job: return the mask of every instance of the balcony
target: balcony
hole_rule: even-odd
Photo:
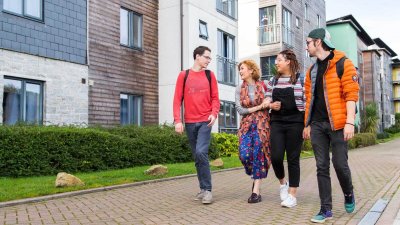
[[[393,101],[400,101],[400,97],[396,97],[398,96],[394,97],[393,96]]]
[[[293,46],[294,32],[289,28],[284,25],[276,24],[270,24],[272,25],[267,25],[258,27],[258,31],[259,35],[258,34],[259,39],[258,41],[259,45],[266,45],[273,44],[281,42],[282,38],[282,42],[290,46]]]
[[[217,80],[221,83],[230,85],[235,86],[236,84],[236,64],[238,63],[231,59],[221,56],[217,55]]]
[[[395,84],[400,84],[400,80],[393,80],[392,83]]]

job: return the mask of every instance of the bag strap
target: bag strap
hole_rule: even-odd
[[[344,56],[338,60],[336,64],[336,71],[339,78],[340,79],[342,78],[344,71],[344,63],[347,58],[348,57]]]

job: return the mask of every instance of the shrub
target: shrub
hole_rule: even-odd
[[[374,133],[358,133],[360,134],[355,134],[355,135],[349,142],[348,140],[348,145],[349,149],[352,149],[360,147],[364,147],[376,144],[377,143],[376,136]]]
[[[310,140],[304,140],[303,142],[302,149],[300,150],[305,151],[311,151],[313,150],[312,145]]]
[[[389,138],[390,137],[389,133],[385,132],[381,132],[383,133],[378,133],[377,135],[377,139],[382,139]]]
[[[376,103],[370,103],[366,105],[365,112],[365,117],[363,120],[363,132],[366,133],[377,133],[378,125],[379,120],[377,107]]]
[[[234,156],[238,156],[239,142],[237,135],[224,133],[213,133],[212,136],[211,146],[210,149],[212,153],[218,153],[218,155],[216,156],[222,157],[229,156],[227,157]]]

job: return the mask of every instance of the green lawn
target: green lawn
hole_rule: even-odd
[[[113,185],[124,184],[155,179],[171,177],[196,173],[193,161],[188,163],[166,164],[167,165],[169,173],[163,176],[155,176],[145,175],[144,172],[149,166],[136,167],[132,168],[116,170],[87,173],[80,173],[74,174],[82,180],[86,186],[78,187],[55,188],[55,181],[56,175],[52,176],[31,177],[19,178],[14,178],[0,177],[0,202],[20,199],[47,195],[86,189],[95,188]],[[224,169],[242,167],[241,163],[237,156],[232,157],[226,157],[222,158],[224,163]],[[302,158],[313,156],[313,152],[302,152]],[[212,170],[222,170],[219,168],[211,167]]]
[[[397,138],[400,138],[400,133],[397,133],[393,134],[389,134],[390,136],[389,138],[381,139],[376,140],[379,142],[377,143],[383,143],[393,140]]]

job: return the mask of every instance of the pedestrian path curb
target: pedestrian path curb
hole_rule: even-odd
[[[9,207],[24,204],[34,203],[38,202],[51,200],[56,199],[76,196],[81,195],[98,192],[107,191],[115,189],[127,188],[137,186],[153,183],[163,182],[168,181],[182,179],[196,176],[196,174],[187,174],[189,175],[184,175],[166,178],[157,179],[145,181],[130,183],[126,184],[116,185],[102,187],[76,191],[62,193],[43,196],[23,199],[3,202],[0,202],[0,208]],[[238,167],[236,168],[222,169],[220,170],[212,171],[212,173],[217,173],[230,171],[239,170],[243,167]]]

